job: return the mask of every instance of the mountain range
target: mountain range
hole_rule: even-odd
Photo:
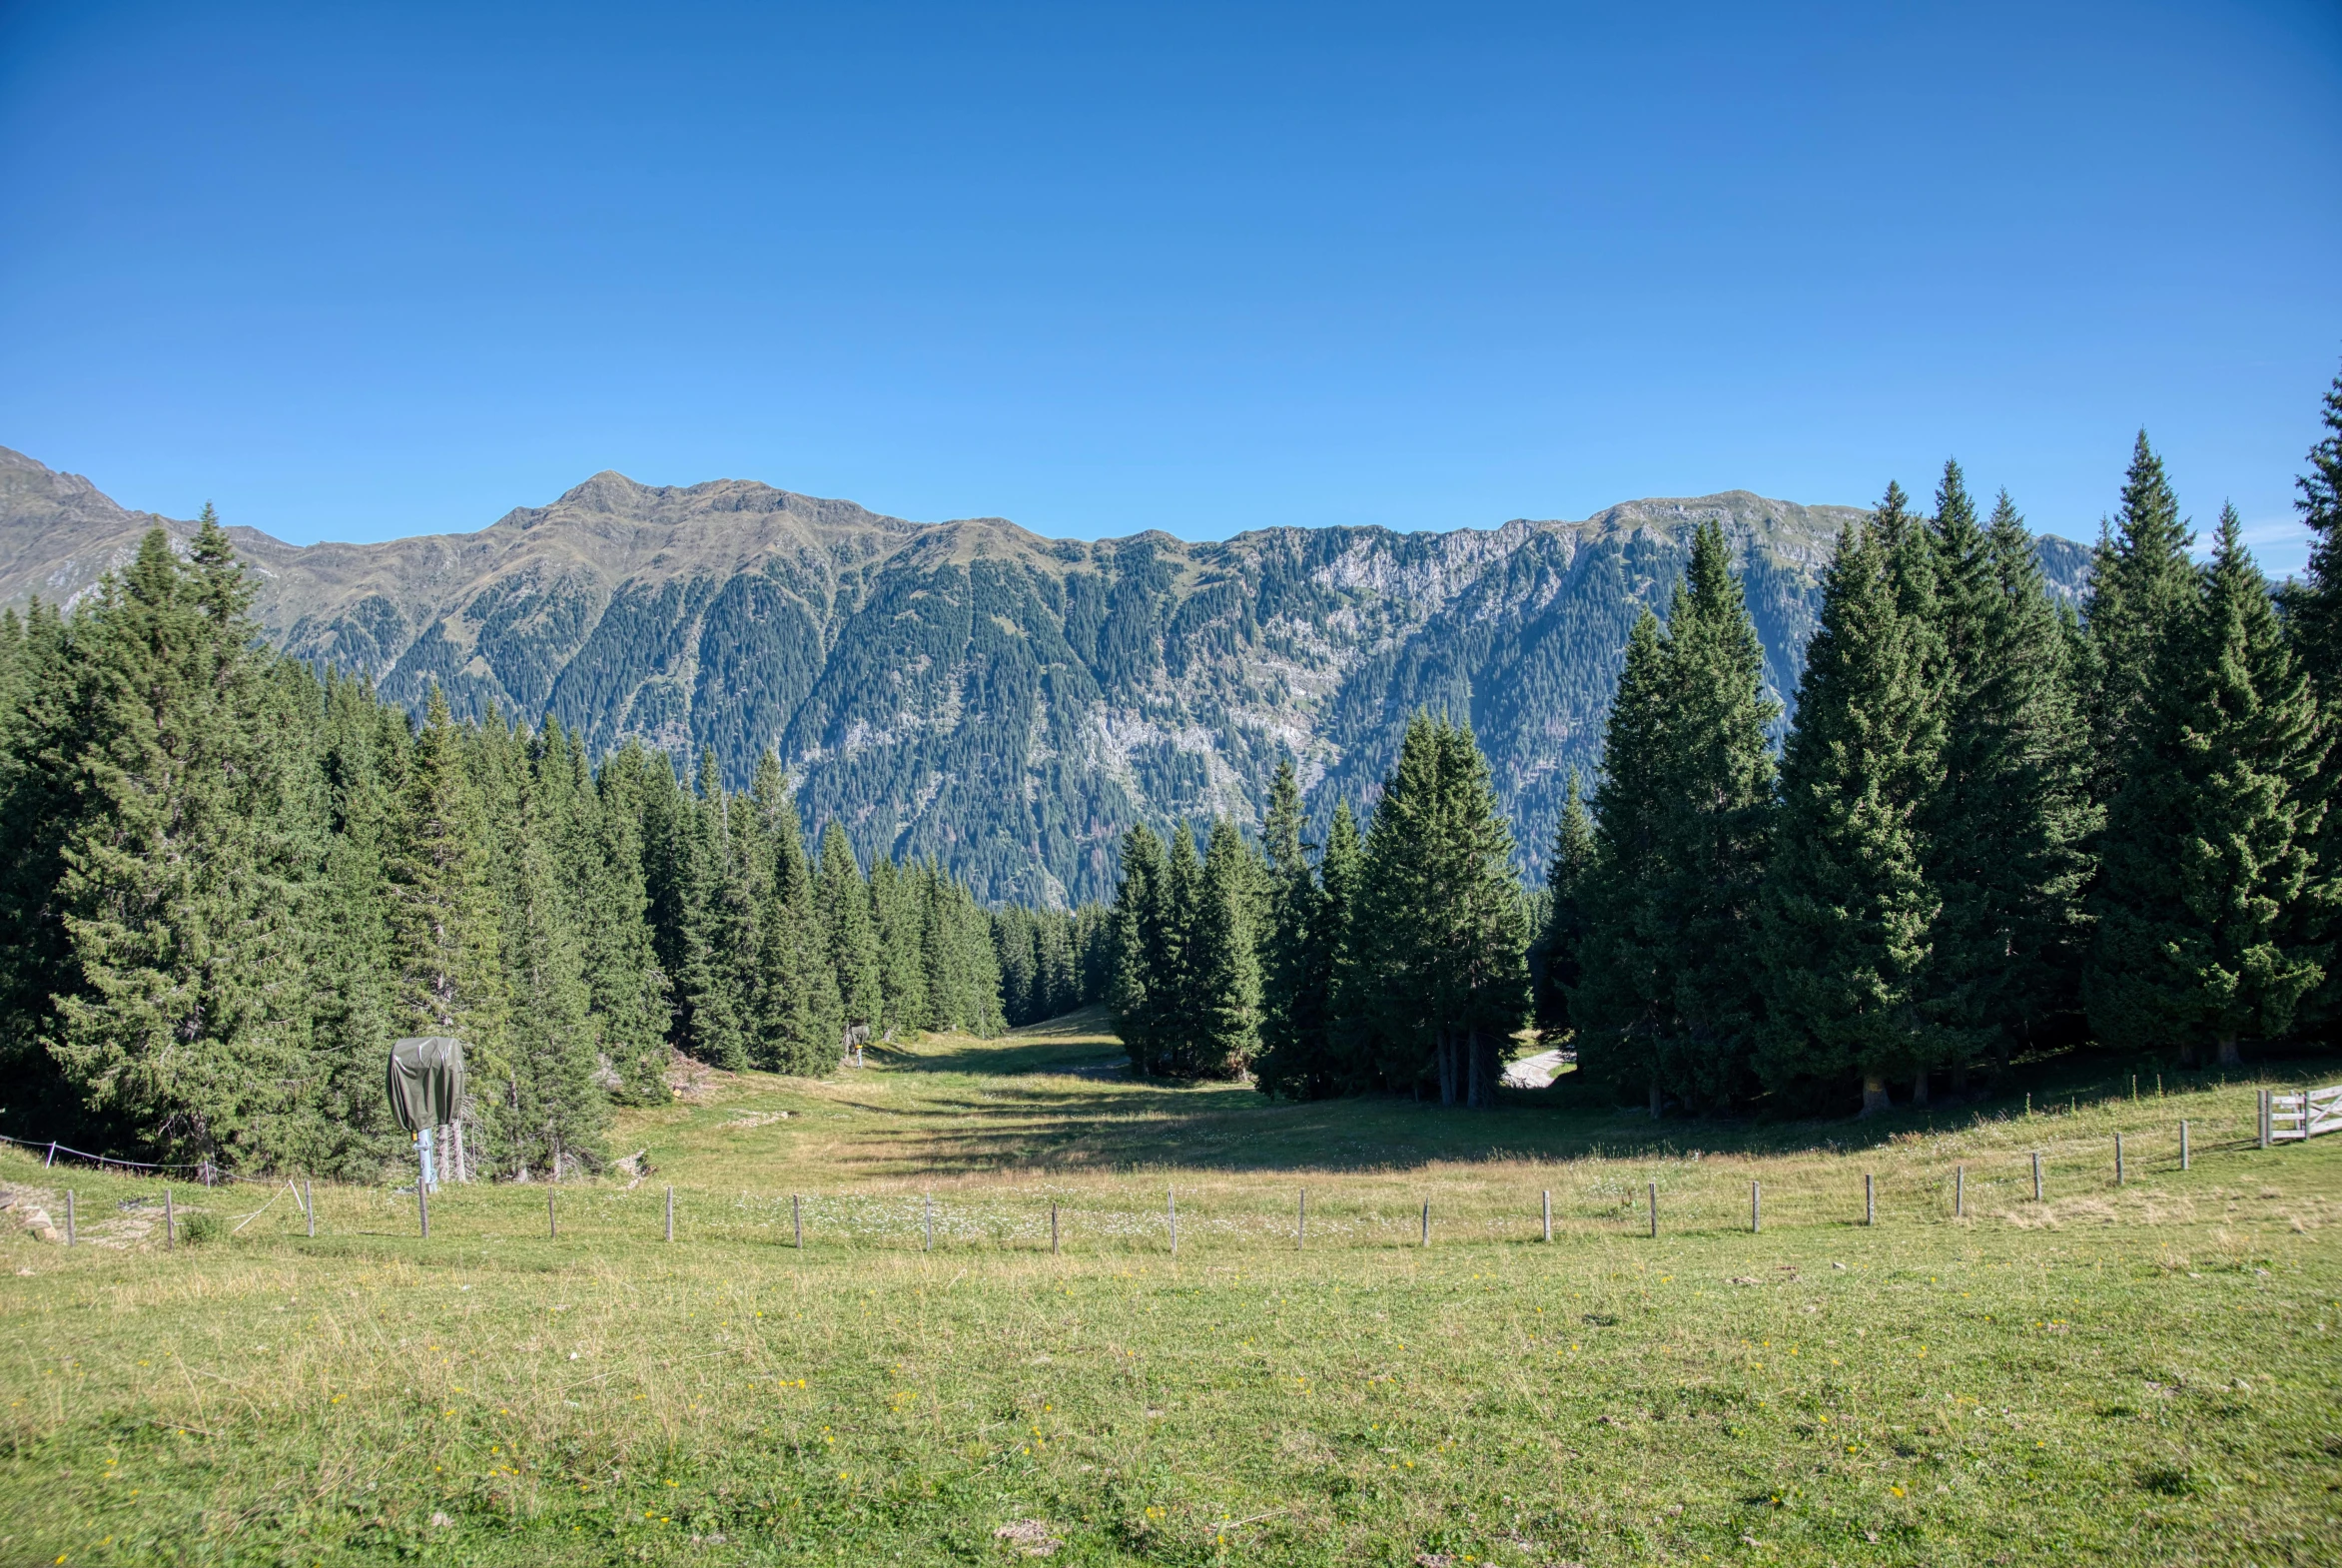
[[[1645,603],[1663,610],[1699,521],[1718,520],[1735,552],[1777,697],[1792,694],[1835,538],[1860,508],[1800,505],[1743,492],[1619,503],[1581,521],[1514,520],[1492,529],[1266,528],[1199,543],[1153,531],[1097,542],[1046,539],[999,517],[922,524],[742,480],[650,487],[605,470],[544,506],[517,508],[478,532],[297,547],[246,526],[229,530],[260,583],[255,609],[271,641],[300,658],[367,677],[388,697],[418,711],[435,682],[459,715],[555,716],[601,754],[633,737],[689,763],[711,750],[728,784],[741,785],[767,749],[788,765],[808,827],[841,819],[862,854],[935,855],[986,898],[1053,906],[1111,896],[1116,839],[1135,820],[1165,828],[1224,812],[1254,820],[1278,758],[1292,754],[1319,821],[1341,797],[1363,804],[1390,763],[1407,716],[1424,704],[1468,716],[1488,754],[1528,872],[1539,874],[1571,768],[1591,772],[1629,627]],[[194,524],[121,507],[86,480],[0,447],[0,602],[74,603],[158,524],[184,540]],[[2037,548],[2054,590],[2079,594],[2090,559],[2083,545],[2043,534]]]

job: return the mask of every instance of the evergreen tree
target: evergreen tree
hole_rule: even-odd
[[[1331,955],[1326,939],[1324,897],[1307,858],[1300,793],[1290,758],[1281,760],[1273,779],[1263,826],[1263,843],[1272,881],[1260,955],[1262,1006],[1257,1086],[1263,1093],[1290,1099],[1317,1099],[1336,1093],[1338,1084],[1328,1036]]]
[[[285,706],[247,609],[251,592],[223,530],[207,506],[186,568],[174,558],[162,529],[150,530],[125,576],[105,583],[89,629],[92,684],[85,737],[76,762],[79,816],[64,841],[56,902],[71,949],[74,984],[60,996],[53,1056],[91,1109],[135,1128],[164,1158],[273,1165],[303,1151],[298,1098],[308,1065],[302,880],[314,845],[296,798],[307,726]]]
[[[1373,1087],[1371,1018],[1366,1005],[1371,993],[1362,966],[1357,920],[1365,873],[1363,841],[1346,800],[1335,803],[1318,869],[1320,894],[1318,939],[1326,975],[1326,1046],[1332,1092],[1355,1093]]]
[[[2290,635],[2319,702],[2322,729],[2329,739],[2342,735],[2342,375],[2338,375],[2321,403],[2323,438],[2309,452],[2310,471],[2296,479],[2302,495],[2296,503],[2313,535],[2305,577],[2290,586],[2286,600]],[[2321,771],[2323,819],[2314,848],[2317,869],[2300,902],[2299,940],[2309,943],[2329,942],[2342,927],[2342,769],[2329,767]],[[2311,1005],[2312,1020],[2331,1030],[2342,1021],[2342,965],[2328,961],[2326,980]]]
[[[1222,1079],[1240,1077],[1247,1069],[1257,1048],[1261,978],[1256,957],[1250,893],[1253,872],[1240,834],[1233,822],[1221,817],[1211,825],[1189,929],[1189,1012],[1193,1029],[1183,1044],[1182,1075]]]
[[[541,781],[523,767],[510,773],[509,808],[496,841],[503,850],[500,941],[510,1005],[502,1061],[502,1092],[490,1120],[496,1134],[493,1149],[496,1163],[518,1176],[541,1172],[558,1181],[565,1167],[597,1170],[606,1158],[607,1101],[595,1079],[598,1061],[583,954],[562,889],[552,845],[558,823],[548,812]]]
[[[874,925],[878,940],[882,997],[882,1023],[887,1031],[917,1031],[928,1015],[922,938],[924,907],[916,877],[883,856],[874,861],[869,881]]]
[[[1672,705],[1667,660],[1657,617],[1647,610],[1634,623],[1605,732],[1602,773],[1594,795],[1595,855],[1584,882],[1585,933],[1581,946],[1581,985],[1570,1001],[1581,1076],[1622,1093],[1645,1093],[1654,1118],[1662,1112],[1664,1089],[1663,1042],[1669,1019],[1667,980],[1657,961],[1660,918],[1649,897],[1659,872]]]
[[[1155,1031],[1157,1008],[1156,988],[1176,985],[1177,955],[1169,946],[1177,936],[1170,912],[1168,867],[1161,840],[1142,822],[1125,833],[1120,860],[1122,873],[1111,915],[1112,965],[1105,998],[1114,1027],[1130,1054],[1133,1068],[1142,1075],[1155,1075],[1162,1045]]]
[[[805,1077],[834,1072],[842,1059],[846,1017],[838,992],[830,942],[813,871],[804,850],[801,826],[777,757],[768,752],[755,773],[748,799],[748,816],[756,825],[763,860],[751,891],[758,904],[759,957],[755,967],[755,1056],[759,1067]]]
[[[1938,501],[1936,540],[1942,566],[1939,626],[1945,652],[1943,773],[1920,815],[1927,885],[1943,900],[1921,989],[1950,1053],[1956,1087],[1969,1063],[1987,1057],[2002,1061],[2045,1020],[2075,1011],[2085,930],[2080,903],[2098,816],[2087,796],[2087,737],[2076,712],[2067,633],[2047,593],[2031,536],[2003,490],[1986,527],[1979,527],[1956,465],[1949,463]]]
[[[2179,1041],[2188,1057],[2210,1043],[2224,1065],[2239,1062],[2241,1039],[2278,1037],[2291,1027],[2297,1005],[2323,978],[2324,949],[2302,939],[2295,911],[2312,884],[2312,844],[2325,809],[2314,785],[2327,752],[2305,675],[2286,643],[2265,582],[2241,541],[2241,525],[2231,507],[2223,509],[2214,555],[2187,613],[2162,638],[2130,735],[2129,769],[2109,813],[2101,878],[2094,898],[2100,922],[2084,985],[2091,1025],[2102,1042],[2135,1049]]]
[[[1831,1098],[1850,1078],[1860,1082],[1865,1113],[1887,1108],[1887,1077],[1926,1072],[1941,1052],[1938,1034],[1924,1015],[1921,984],[1939,903],[1925,878],[1923,841],[1915,818],[1934,787],[1941,736],[1927,666],[1932,644],[1904,613],[1895,542],[1912,526],[1901,488],[1891,485],[1873,526],[1850,525],[1825,580],[1820,625],[1812,640],[1782,767],[1781,820],[1764,891],[1762,922],[1767,1019],[1760,1036],[1756,1068],[1770,1089],[1797,1099]]]
[[[1582,950],[1586,933],[1584,898],[1596,851],[1595,823],[1582,800],[1578,773],[1572,768],[1567,779],[1565,801],[1548,862],[1548,900],[1543,927],[1532,955],[1534,1019],[1547,1039],[1567,1039],[1573,1030],[1569,1001],[1582,980]]]
[[[816,879],[817,900],[828,944],[840,1002],[848,1026],[876,1025],[883,1011],[882,964],[877,935],[872,923],[870,894],[841,824],[833,819],[825,829]]]
[[[671,767],[631,742],[605,762],[598,777],[587,779],[582,744],[573,732],[566,737],[565,765],[571,775],[572,818],[568,832],[572,909],[584,952],[584,964],[602,1071],[613,1101],[635,1105],[665,1104],[671,1097],[665,1081],[672,1018],[667,975],[659,963],[651,924],[642,832],[642,796],[645,773],[654,764],[671,779]]]
[[[2091,652],[2083,673],[2082,703],[2092,740],[2091,796],[2102,808],[2112,799],[2130,762],[2139,715],[2148,697],[2162,635],[2191,614],[2197,590],[2188,552],[2195,536],[2182,518],[2162,463],[2140,430],[2112,526],[2104,525],[2093,557],[2091,587],[2085,614]]]

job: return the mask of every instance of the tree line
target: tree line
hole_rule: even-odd
[[[2329,1033],[2342,1013],[2342,969],[2332,955],[2342,856],[2330,747],[2342,728],[2342,379],[2336,379],[2298,502],[2314,541],[2307,575],[2272,591],[2226,506],[2201,563],[2162,462],[2141,433],[2078,607],[2049,593],[2026,523],[2004,491],[1983,509],[1948,462],[1930,510],[1892,483],[1878,508],[1839,539],[1785,739],[1764,684],[1764,653],[1720,528],[1704,523],[1664,619],[1646,610],[1632,627],[1591,790],[1571,776],[1543,890],[1524,892],[1485,764],[1468,729],[1418,712],[1362,834],[1345,805],[1307,845],[1292,766],[1281,768],[1255,839],[1231,820],[1164,842],[1143,826],[1124,838],[1107,999],[1141,1072],[1252,1079],[1265,1093],[1299,1099],[1384,1090],[1485,1107],[1525,1025],[1576,1049],[1580,1084],[1663,1111],[1880,1109],[1956,1093],[2024,1053],[2085,1043],[2233,1064],[2246,1044]]]
[[[744,792],[723,789],[708,758],[688,789],[668,756],[628,743],[591,767],[581,736],[550,719],[533,729],[492,714],[459,724],[434,690],[420,724],[358,681],[274,654],[262,643],[245,571],[209,507],[183,560],[160,528],[72,614],[39,603],[0,622],[0,1126],[128,1159],[369,1176],[405,1150],[382,1090],[389,1041],[402,1035],[456,1035],[470,1047],[464,1148],[482,1175],[527,1178],[600,1166],[611,1105],[663,1102],[675,1051],[721,1068],[833,1072],[851,1032],[1002,1029],[1004,952],[1021,1012],[1080,1000],[1078,917],[988,911],[932,860],[859,864],[834,820],[810,853],[785,774],[769,755]]]

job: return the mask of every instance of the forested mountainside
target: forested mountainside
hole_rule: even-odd
[[[744,788],[767,749],[785,761],[808,827],[840,819],[863,859],[935,856],[986,899],[1050,906],[1112,896],[1115,844],[1126,827],[1228,815],[1256,822],[1279,757],[1294,756],[1312,820],[1365,798],[1393,763],[1408,716],[1427,705],[1469,720],[1486,752],[1526,870],[1540,875],[1570,768],[1591,769],[1635,612],[1667,601],[1701,520],[1723,527],[1764,647],[1768,690],[1790,697],[1835,538],[1856,508],[1799,505],[1744,493],[1625,503],[1580,522],[1514,520],[1496,529],[1271,528],[1200,544],[1154,532],[1096,543],[1047,540],[998,518],[919,524],[742,480],[654,488],[605,471],[544,507],[519,508],[477,533],[301,547],[232,527],[236,548],[264,579],[254,610],[271,639],[300,657],[359,676],[417,713],[435,682],[457,714],[554,715],[598,756],[634,736],[685,760],[712,749],[726,784]],[[0,447],[0,600],[70,602],[125,560],[157,521],[184,540],[195,525],[122,509],[83,479]],[[2053,589],[2072,598],[2088,571],[2085,547],[2044,535],[2038,549]]]

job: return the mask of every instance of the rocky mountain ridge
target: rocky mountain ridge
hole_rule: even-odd
[[[740,479],[654,487],[603,471],[544,506],[518,508],[476,533],[298,547],[245,527],[230,531],[261,580],[256,609],[271,639],[299,657],[364,675],[392,699],[418,708],[435,681],[460,713],[554,714],[600,753],[634,737],[688,760],[709,748],[735,784],[772,748],[789,766],[808,825],[839,817],[864,853],[936,854],[991,898],[1053,903],[1108,894],[1114,841],[1136,819],[1166,826],[1222,811],[1253,818],[1278,757],[1293,754],[1320,816],[1340,797],[1362,803],[1388,764],[1407,714],[1426,704],[1469,715],[1489,753],[1531,871],[1542,861],[1569,767],[1591,768],[1628,628],[1642,604],[1664,605],[1698,521],[1717,518],[1735,547],[1777,692],[1791,693],[1833,541],[1858,508],[1796,505],[1747,493],[1623,502],[1583,521],[1514,520],[1494,529],[1268,528],[1197,544],[1155,531],[1102,542],[1049,540],[998,517],[921,524]],[[157,523],[185,538],[192,524],[119,507],[89,482],[0,447],[0,602],[77,601]],[[2063,592],[2079,591],[2087,550],[2046,536],[2042,560]]]

